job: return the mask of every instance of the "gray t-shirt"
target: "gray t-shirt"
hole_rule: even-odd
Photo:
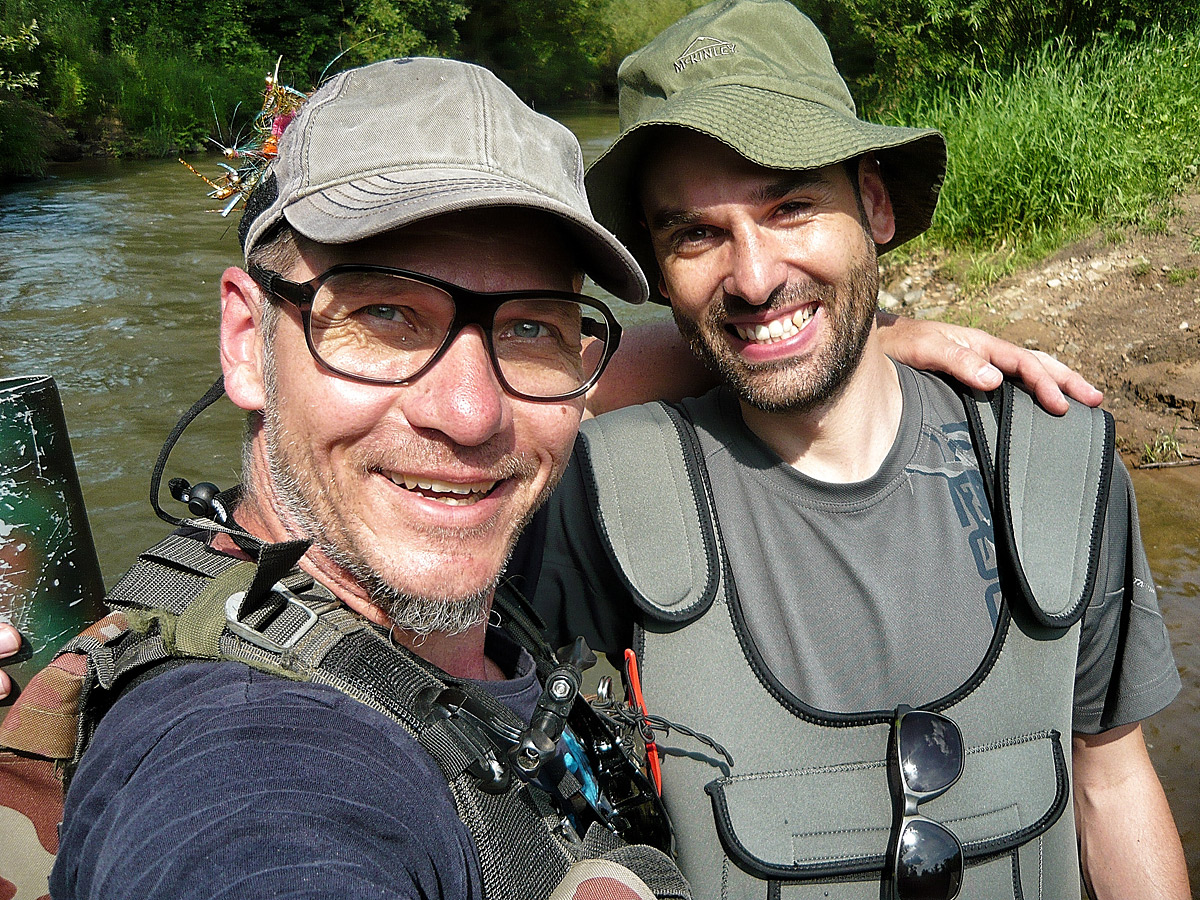
[[[901,703],[922,705],[954,691],[975,671],[991,643],[1001,601],[990,511],[958,394],[942,380],[899,366],[904,409],[896,440],[877,473],[861,483],[833,485],[809,478],[783,462],[744,425],[735,395],[723,388],[684,403],[697,427],[741,609],[755,649],[783,687],[809,706],[833,712],[889,710]],[[1178,691],[1179,680],[1141,544],[1128,472],[1115,466],[1094,596],[1085,613],[1076,681],[1074,729],[1092,734],[1145,718],[1168,704]],[[575,633],[609,654],[628,645],[628,623],[637,613],[612,569],[591,519],[582,480],[570,470],[545,513],[545,545],[540,570],[531,572],[526,588],[560,644]],[[594,598],[591,607],[579,608],[581,592]]]

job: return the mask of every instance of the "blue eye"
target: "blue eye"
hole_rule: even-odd
[[[520,339],[528,340],[532,340],[545,335],[547,331],[546,326],[541,323],[531,320],[521,320],[511,324],[510,329],[513,336]]]
[[[367,315],[376,318],[392,321],[398,318],[398,311],[395,306],[379,304],[374,304],[363,307],[363,312]]]

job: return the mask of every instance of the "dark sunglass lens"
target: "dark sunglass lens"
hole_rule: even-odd
[[[915,819],[907,822],[900,836],[896,866],[896,895],[899,900],[953,900],[959,893],[963,875],[963,858],[961,845],[953,835],[937,823],[922,819]]]
[[[929,793],[944,790],[958,778],[962,771],[964,759],[961,734],[954,722],[942,715],[921,711],[914,711],[905,715],[901,722],[899,736],[899,758],[909,790],[918,793]]]

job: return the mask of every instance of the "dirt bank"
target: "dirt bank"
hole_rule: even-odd
[[[1200,457],[1200,192],[1178,198],[1177,211],[1162,231],[1127,229],[1118,236],[1098,234],[1068,247],[1051,258],[967,298],[933,261],[918,261],[884,271],[885,303],[919,317],[967,320],[1019,344],[1049,352],[1076,369],[1106,393],[1105,405],[1115,417],[1119,444],[1128,464],[1139,465],[1147,446],[1177,447],[1187,457]]]

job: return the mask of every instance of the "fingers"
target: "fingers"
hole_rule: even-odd
[[[20,649],[21,639],[17,630],[7,623],[0,623],[0,661],[14,654]],[[7,675],[0,669],[0,699],[7,696],[11,690],[11,682]]]
[[[876,315],[880,344],[885,353],[900,362],[918,369],[944,373],[975,389],[992,390],[1001,384],[1003,365],[997,367],[994,355],[1007,347],[1014,351],[1018,349],[983,332],[939,322],[914,320],[878,311]]]
[[[1062,392],[1079,402],[1090,407],[1099,406],[1104,397],[1103,393],[1092,385],[1078,373],[1044,351],[1030,351],[1038,359]]]
[[[931,321],[914,321],[881,313],[877,315],[880,340],[886,353],[899,361],[915,368],[946,373],[971,388],[985,391],[996,389],[1004,374],[1018,381],[1035,396],[1040,405],[1052,414],[1063,415],[1068,409],[1067,396],[1089,406],[1099,405],[1104,395],[1076,372],[1047,354],[1022,348],[980,330]]]
[[[0,659],[13,655],[20,649],[21,643],[20,633],[11,624],[5,623],[0,623]]]
[[[1103,393],[1095,388],[1076,372],[1044,352],[1027,350],[1002,342],[1004,346],[996,349],[991,358],[999,367],[1033,393],[1040,405],[1049,412],[1058,415],[1065,414],[1068,408],[1067,396],[1088,406],[1098,406],[1103,399]]]

